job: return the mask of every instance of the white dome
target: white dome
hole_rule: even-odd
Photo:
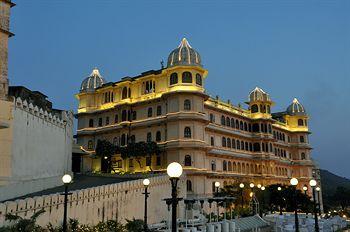
[[[105,79],[101,76],[98,69],[96,68],[95,67],[90,75],[90,76],[84,79],[81,85],[80,92],[89,92],[93,91],[97,88],[101,86],[106,83]]]
[[[191,47],[186,39],[187,38],[183,38],[179,46],[170,53],[168,57],[167,67],[178,66],[184,65],[195,66],[202,66],[201,63],[201,58],[198,52]]]
[[[258,87],[257,87],[252,91],[250,92],[249,96],[249,100],[250,102],[261,101],[271,101],[271,99],[268,93],[265,92],[265,91]]]
[[[294,98],[292,104],[288,106],[288,107],[286,111],[288,115],[299,115],[303,116],[306,115],[306,111],[304,107],[297,99],[298,98]]]

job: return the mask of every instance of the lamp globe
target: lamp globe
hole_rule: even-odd
[[[169,164],[167,168],[167,173],[170,178],[179,178],[182,174],[183,170],[182,166],[178,163],[177,162],[173,162]]]
[[[242,188],[244,188],[244,184],[242,183],[240,183],[239,187]]]
[[[215,183],[215,187],[218,187],[216,188],[220,187],[220,182],[216,181]]]
[[[71,175],[67,174],[66,174],[62,177],[62,181],[64,184],[68,184],[71,183],[72,179]]]
[[[298,185],[298,181],[297,178],[293,178],[290,180],[290,184],[293,186],[294,186]]]
[[[150,182],[150,180],[148,179],[144,179],[143,182],[144,187],[145,186],[149,186]]]
[[[317,184],[316,180],[312,179],[309,181],[309,184],[311,187],[315,187]]]

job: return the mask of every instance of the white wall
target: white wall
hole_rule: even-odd
[[[124,223],[126,219],[143,219],[144,213],[144,187],[141,180],[130,181],[113,184],[90,188],[73,192],[69,197],[68,210],[68,217],[78,219],[81,224],[96,224],[101,221],[111,220],[117,220]],[[38,218],[38,224],[44,226],[50,223],[57,225],[62,223],[63,213],[63,196],[59,194],[52,194],[52,195],[29,198],[23,200],[11,201],[0,203],[0,226],[6,224],[4,216],[8,213],[19,215],[23,217],[29,217],[41,209],[45,209],[45,213]],[[168,176],[159,176],[150,178],[148,205],[148,223],[155,223],[168,219],[168,207],[162,199],[171,197],[171,186]],[[185,177],[178,182],[179,192],[179,197],[186,197]],[[179,206],[178,213],[181,217],[184,210],[182,201]]]
[[[0,201],[13,198],[33,192],[61,185],[61,176],[65,173],[71,170],[71,165],[73,122],[73,116],[71,112],[63,111],[60,119],[43,111],[37,107],[22,101],[21,99],[17,99],[10,107],[10,128],[0,130],[0,147],[3,145],[7,147],[7,152],[1,152],[0,161],[7,161],[6,166],[3,168],[8,169],[7,175],[1,176],[3,181],[0,187]]]

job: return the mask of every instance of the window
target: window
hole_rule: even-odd
[[[248,131],[248,127],[246,122],[244,122],[244,131]]]
[[[122,121],[126,121],[127,119],[127,112],[128,111],[124,110],[122,112]]]
[[[222,137],[222,147],[226,147],[226,138],[224,137]]]
[[[298,126],[304,126],[304,121],[302,119],[298,119]]]
[[[202,86],[202,78],[200,74],[196,74],[196,84]]]
[[[151,142],[152,140],[152,136],[151,132],[148,132],[147,135],[147,142]]]
[[[134,159],[129,159],[129,167],[131,167],[129,168],[134,167],[133,160]]]
[[[152,157],[148,156],[146,158],[146,166],[151,166],[151,158]]]
[[[216,164],[214,160],[212,160],[211,163],[211,170],[214,171],[216,170]]]
[[[225,159],[223,162],[223,171],[227,171],[227,162]]]
[[[189,127],[185,127],[184,132],[184,137],[187,138],[191,138],[191,128]]]
[[[89,127],[93,127],[94,125],[94,121],[95,120],[91,119],[89,121]]]
[[[161,165],[161,157],[158,155],[156,158],[156,165],[159,166]]]
[[[301,153],[301,160],[305,160],[306,158],[306,157],[305,153]]]
[[[161,106],[157,106],[157,116],[163,115],[162,114],[162,107]]]
[[[240,121],[240,130],[243,130],[243,123],[244,122]]]
[[[131,90],[132,89],[128,88],[128,98],[132,97],[131,96]]]
[[[113,141],[113,145],[117,146],[118,144],[119,146],[118,142],[118,138],[116,137],[114,137]]]
[[[184,110],[191,110],[191,101],[188,99],[187,98],[184,102]]]
[[[221,125],[225,126],[225,116],[222,115],[221,118]]]
[[[132,120],[136,120],[137,118],[137,112],[136,111],[132,111]]]
[[[192,184],[191,180],[187,180],[186,183],[186,188],[188,192],[192,192],[193,191],[192,188]]]
[[[153,111],[152,107],[149,107],[148,110],[148,117],[152,117],[153,113],[152,111]]]
[[[135,135],[132,135],[130,138],[130,142],[133,143],[137,142],[136,141],[136,139]]]
[[[186,155],[185,158],[184,162],[185,166],[191,166],[192,164],[191,156],[190,155]]]
[[[118,120],[118,114],[116,114],[115,117],[114,122],[117,123],[118,123],[119,118]]]
[[[101,127],[102,125],[102,118],[99,118],[98,126]]]
[[[235,139],[232,139],[232,148],[235,149],[236,149],[236,143]]]
[[[255,152],[260,152],[260,144],[258,143],[254,143],[253,147]]]
[[[177,73],[172,73],[170,76],[170,85],[173,85],[178,83],[178,77]]]
[[[231,148],[231,139],[229,138],[227,138],[227,147],[230,148]]]
[[[255,132],[260,132],[260,127],[258,123],[254,123],[252,127],[252,131]]]
[[[300,136],[300,142],[303,143],[305,142],[305,140],[304,136]]]
[[[122,99],[126,99],[128,94],[128,90],[127,87],[124,87],[122,90]]]
[[[258,106],[255,104],[251,106],[251,113],[255,113],[259,111]]]
[[[214,146],[214,137],[209,138],[211,139],[211,146]]]
[[[161,141],[161,133],[162,132],[158,131],[156,133],[156,140],[157,142]]]
[[[240,141],[238,140],[236,140],[236,146],[239,151],[240,149]]]
[[[124,134],[122,134],[121,139],[121,144],[122,146],[126,145],[126,135]]]
[[[94,145],[92,140],[89,140],[88,143],[88,150],[93,150],[94,149]]]
[[[192,83],[192,74],[189,72],[184,72],[182,75],[182,83]]]
[[[106,117],[106,125],[109,125],[109,117]]]
[[[230,118],[228,117],[226,117],[226,126],[228,126],[229,128],[230,124]]]
[[[213,123],[215,122],[215,117],[211,112],[210,114],[210,122]]]
[[[233,118],[231,118],[231,127],[234,128],[235,126],[235,122]]]
[[[150,93],[155,92],[155,81],[150,80],[150,81],[143,82],[142,86],[143,88],[143,93],[146,94]]]

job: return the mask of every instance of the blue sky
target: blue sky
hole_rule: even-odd
[[[16,0],[17,7],[12,8],[11,27],[16,36],[10,39],[9,72],[11,85],[23,85],[33,90],[39,90],[49,96],[55,107],[75,110],[77,105],[74,95],[78,91],[81,82],[95,66],[99,68],[102,75],[109,81],[116,81],[125,75],[133,76],[147,70],[160,68],[160,60],[166,61],[168,53],[179,44],[182,37],[186,37],[192,46],[201,54],[204,67],[210,71],[205,84],[208,91],[214,96],[218,94],[223,99],[229,99],[235,104],[246,101],[249,91],[258,86],[268,92],[276,103],[274,111],[284,110],[295,96],[305,106],[311,117],[313,156],[322,167],[343,176],[350,177],[350,144],[348,136],[350,129],[349,115],[350,81],[350,1],[263,1],[134,1],[90,0],[85,1],[51,0]]]

